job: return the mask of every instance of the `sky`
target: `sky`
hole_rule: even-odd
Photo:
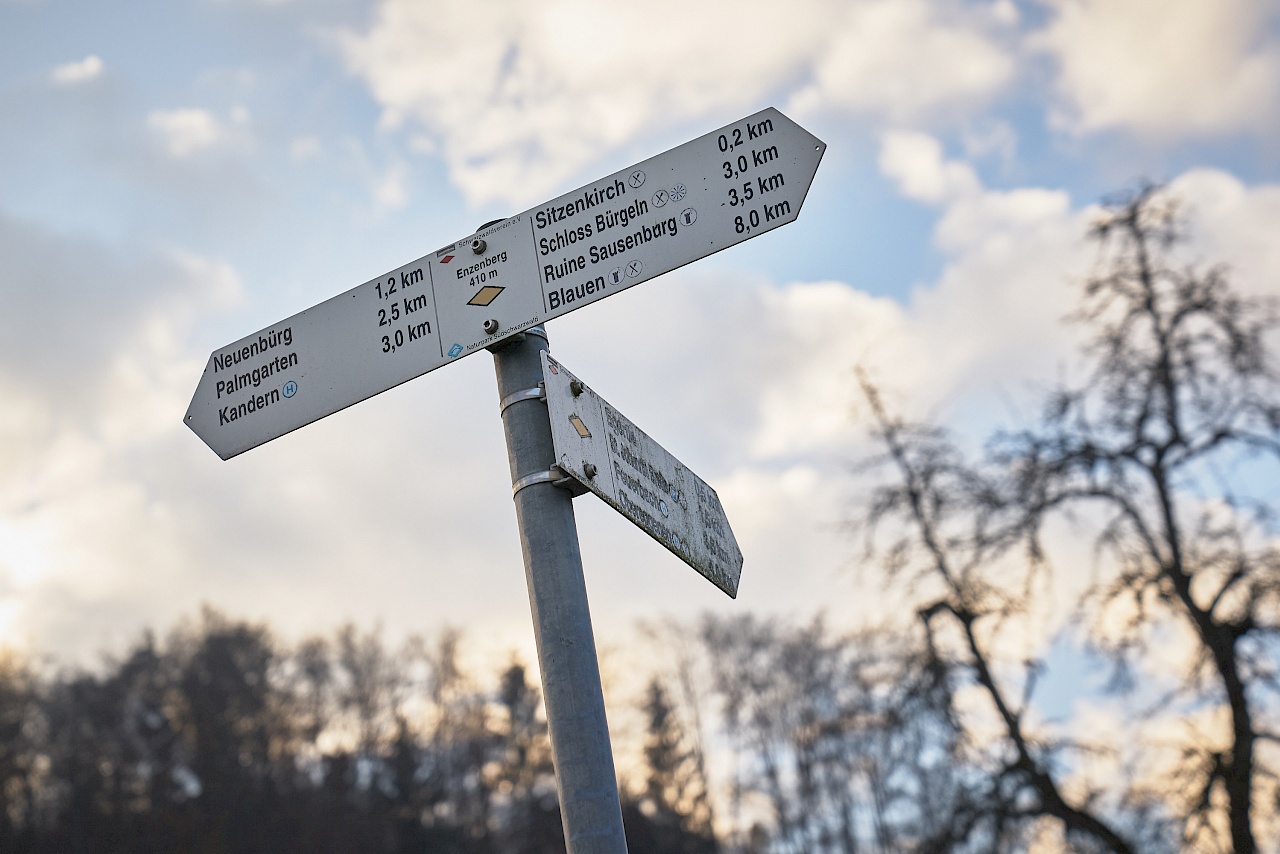
[[[828,145],[797,221],[548,324],[552,354],[717,489],[745,557],[738,600],[727,597],[592,495],[574,502],[597,639],[611,661],[626,660],[637,621],[753,611],[803,619],[823,608],[839,626],[884,618],[902,607],[858,561],[861,546],[846,524],[858,510],[857,462],[872,451],[853,369],[863,365],[899,410],[975,434],[1035,417],[1037,394],[1073,370],[1078,333],[1062,323],[1096,257],[1085,236],[1099,199],[1150,180],[1171,184],[1197,228],[1192,260],[1226,263],[1246,293],[1280,293],[1280,8],[1267,0],[844,0],[610,3],[305,0],[0,0],[0,645],[82,663],[209,606],[266,623],[291,640],[352,621],[395,638],[455,625],[482,656],[532,655],[532,635],[491,360],[473,355],[223,463],[181,421],[211,351],[515,213],[772,105]]]

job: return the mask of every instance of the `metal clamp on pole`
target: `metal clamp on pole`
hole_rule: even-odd
[[[500,402],[500,415],[504,413],[508,407],[518,402],[525,400],[537,400],[546,401],[545,383],[540,382],[537,387],[520,390],[507,395]]]
[[[568,489],[574,497],[584,494],[589,490],[557,466],[553,466],[547,471],[537,472],[524,476],[513,483],[512,490],[513,499],[520,490],[529,486],[540,483],[549,483],[555,486]]]

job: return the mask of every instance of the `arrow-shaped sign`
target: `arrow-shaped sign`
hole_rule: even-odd
[[[224,460],[512,335],[796,219],[826,145],[771,107],[501,222],[213,352],[186,415],[186,424]]]
[[[545,352],[541,352],[545,392],[558,467],[586,487],[735,599],[744,560],[715,490]]]

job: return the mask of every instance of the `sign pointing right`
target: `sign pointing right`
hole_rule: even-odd
[[[545,393],[558,467],[586,487],[717,586],[735,599],[744,559],[715,490],[545,352],[541,353]]]

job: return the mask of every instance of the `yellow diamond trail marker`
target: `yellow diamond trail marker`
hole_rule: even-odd
[[[468,301],[468,305],[485,307],[489,305],[506,289],[502,287],[488,286],[484,286]]]
[[[771,107],[495,224],[213,352],[187,411],[184,422],[224,460],[518,333],[796,219],[827,146]]]

